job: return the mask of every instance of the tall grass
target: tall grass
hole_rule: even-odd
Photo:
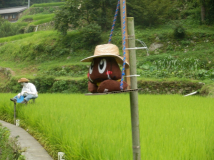
[[[62,151],[66,153],[67,159],[76,159],[93,160],[97,159],[108,160],[128,160],[132,159],[132,148],[129,98],[128,94],[99,96],[86,96],[78,94],[40,94],[35,104],[23,105],[18,104],[17,109],[17,116],[21,121],[21,125],[25,124],[31,133],[33,129],[35,134],[40,141],[55,159],[58,151]],[[140,134],[141,140],[141,154],[143,160],[167,160],[171,159],[176,160],[187,160],[192,159],[196,160],[209,159],[214,159],[213,151],[214,147],[213,145],[214,141],[213,135],[214,127],[213,108],[214,99],[198,97],[184,97],[177,95],[139,95]],[[0,112],[1,118],[12,121],[13,115],[13,103],[9,101],[13,94],[0,94]]]

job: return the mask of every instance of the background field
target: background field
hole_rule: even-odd
[[[120,159],[127,160],[132,159],[132,148],[131,133],[129,95],[127,94],[99,96],[87,96],[80,94],[40,94],[35,104],[23,105],[17,104],[17,115],[21,122],[21,126],[26,129],[38,139],[55,159],[59,151],[65,152],[68,159],[96,160],[94,159],[107,160],[111,159],[116,160]],[[196,97],[185,97],[177,95],[139,95],[139,105],[141,144],[141,152],[143,160],[167,160],[171,159],[176,160],[187,160],[192,159],[196,160],[213,159],[214,140],[213,137],[214,127],[213,108],[214,99],[210,98]],[[0,94],[0,118],[13,123],[13,103],[8,100],[15,94]]]
[[[59,15],[65,16],[69,14],[70,18],[74,16],[66,11],[72,3],[60,2],[34,4],[24,12],[22,16],[17,23],[2,22],[1,26],[0,41],[0,92],[11,92],[16,93],[18,89],[16,81],[23,76],[29,79],[33,82],[37,81],[37,84],[39,93],[59,92],[62,93],[86,93],[83,88],[87,89],[87,76],[89,63],[81,63],[80,60],[93,55],[96,45],[107,43],[109,38],[116,5],[116,1],[112,1],[112,7],[108,6],[110,10],[106,10],[109,14],[105,20],[100,17],[98,13],[90,16],[98,15],[91,23],[85,21],[87,18],[85,13],[81,19],[77,20],[79,27],[73,26],[73,21],[68,24],[68,30],[66,36],[59,30],[54,30],[59,19]],[[187,87],[174,86],[167,91],[163,91],[160,84],[156,85],[149,89],[148,93],[163,94],[163,93],[172,94],[185,94],[197,91],[201,95],[214,96],[214,90],[213,86],[214,78],[214,42],[214,29],[213,24],[200,23],[200,12],[199,3],[186,2],[176,1],[174,6],[171,2],[155,5],[160,3],[156,0],[152,3],[147,0],[138,3],[141,8],[148,5],[150,6],[147,10],[141,9],[136,5],[130,6],[131,3],[127,1],[127,10],[128,16],[134,16],[135,20],[135,25],[136,47],[142,47],[144,42],[149,49],[149,52],[142,50],[137,50],[137,67],[138,81],[145,80],[151,83],[164,80],[170,83],[187,81],[194,81],[198,83],[197,88],[186,89]],[[122,56],[122,40],[119,15],[112,38],[112,43],[118,46]],[[102,5],[90,10],[103,10]],[[72,84],[73,89],[69,89],[71,80],[77,81]],[[183,37],[175,36],[180,32],[186,35]],[[159,45],[163,46],[155,49],[153,47]],[[154,11],[152,6],[157,6],[156,11]],[[49,76],[55,81],[48,81]],[[106,20],[106,28],[102,25]],[[165,12],[159,12],[162,7]],[[144,18],[151,16],[148,21]],[[205,84],[202,88],[199,83]],[[139,11],[139,15],[133,13]],[[7,36],[2,34],[7,32]],[[132,1],[133,5],[137,2]],[[162,19],[164,21],[157,23]],[[82,87],[81,91],[78,87]],[[99,4],[103,3],[101,0]]]

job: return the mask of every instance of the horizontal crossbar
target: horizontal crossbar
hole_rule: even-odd
[[[108,92],[100,93],[90,93],[84,94],[88,96],[97,95],[102,95],[111,94],[124,93],[132,92],[140,90],[142,90],[142,88],[138,88],[140,89],[132,89],[117,91]]]
[[[126,50],[132,50],[143,49],[147,49],[147,47],[136,47],[134,48],[126,48]]]
[[[127,77],[136,77],[141,75],[126,75],[128,76],[124,76]]]

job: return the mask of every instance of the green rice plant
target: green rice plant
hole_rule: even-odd
[[[35,37],[37,41],[38,40],[40,36],[41,39],[41,36],[46,37],[50,37],[48,36],[52,35],[56,36],[57,32],[55,31],[38,31],[40,32],[35,32],[22,34],[8,37],[0,38],[0,43],[8,42],[18,40],[23,40],[23,42],[23,43],[27,43],[26,41],[27,39],[27,41],[31,39],[32,40],[31,36],[35,35],[34,36],[34,39]],[[24,40],[22,39],[26,39]]]
[[[8,42],[22,39],[30,37],[35,34],[39,34],[35,32],[33,32],[31,33],[21,34],[8,37],[0,38],[0,43]]]
[[[36,15],[38,16],[33,17],[33,20],[39,20],[48,18],[52,18],[56,15],[54,14],[44,14],[46,15],[42,14],[40,15]]]
[[[17,105],[17,115],[20,120],[20,124],[38,139],[53,157],[57,159],[57,152],[61,151],[65,152],[67,159],[76,159],[93,160],[97,159],[108,160],[110,159],[115,160],[128,160],[132,159],[132,144],[129,94],[120,94],[100,96],[88,96],[77,94],[39,94],[35,104],[22,105],[20,104]],[[192,159],[196,160],[209,159],[214,159],[213,154],[213,146],[214,140],[213,135],[214,127],[213,118],[214,106],[213,108],[214,99],[210,98],[196,97],[185,97],[177,95],[139,95],[139,120],[141,148],[141,157],[145,160],[151,160],[155,159],[162,160],[166,160],[170,159],[177,160],[181,159],[186,160]],[[12,118],[13,112],[13,103],[8,100],[16,94],[0,94],[0,118],[6,120],[13,122]]]
[[[26,15],[22,17],[17,21],[20,22],[28,20],[35,20],[33,21],[40,20],[49,18],[53,18],[54,16],[54,14],[38,14],[34,15]]]
[[[29,24],[36,25],[37,25],[49,22],[53,20],[53,17],[49,17],[49,18],[42,19],[31,23]]]
[[[34,4],[30,7],[45,7],[56,6],[60,6],[65,5],[65,2],[56,2],[52,3],[42,3],[38,4]]]

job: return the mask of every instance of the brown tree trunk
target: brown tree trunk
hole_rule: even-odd
[[[202,24],[205,20],[205,9],[204,0],[203,1],[201,5],[201,18]]]

